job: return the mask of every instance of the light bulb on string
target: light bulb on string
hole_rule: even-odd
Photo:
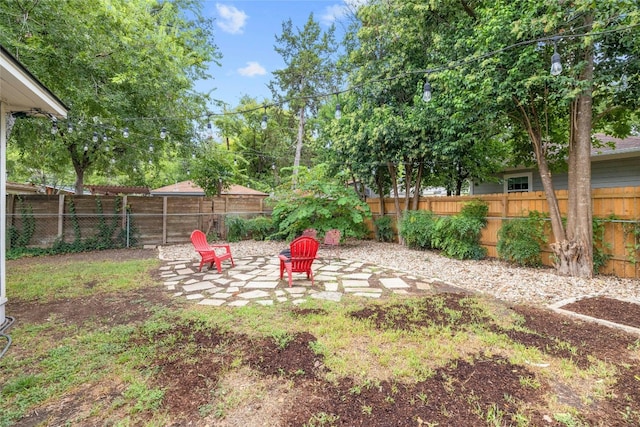
[[[88,152],[88,146],[89,145],[85,144],[83,150],[84,152]]]
[[[94,131],[92,138],[92,140],[94,143],[98,141],[98,133]]]
[[[128,138],[129,136],[129,131],[128,127],[125,127],[123,131],[122,135],[124,138]]]
[[[430,101],[432,97],[431,87],[429,81],[427,80],[426,79],[423,88],[423,92],[422,99],[425,103]]]
[[[73,126],[71,122],[69,121],[67,124],[67,132],[69,133],[73,133]]]
[[[51,134],[53,135],[57,134],[58,130],[57,123],[57,121],[53,120],[52,123]]]
[[[163,139],[167,138],[166,137],[166,132],[167,132],[165,127],[162,127],[160,134],[160,138]]]
[[[103,133],[102,138],[103,142],[106,142],[108,139],[106,133]]]
[[[562,67],[561,58],[558,52],[557,51],[557,39],[554,39],[553,44],[554,42],[554,52],[551,58],[551,66],[550,73],[552,76],[556,76],[562,73]]]
[[[149,147],[149,152],[152,153],[153,153],[154,149],[154,148],[153,144],[150,144]]]

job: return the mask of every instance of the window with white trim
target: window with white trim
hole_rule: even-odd
[[[531,172],[527,173],[517,174],[504,175],[504,193],[521,192],[528,192],[532,191],[532,173]]]

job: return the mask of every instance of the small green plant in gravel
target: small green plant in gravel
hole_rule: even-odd
[[[426,249],[432,248],[432,242],[435,232],[437,218],[432,212],[419,210],[420,211],[408,211],[404,213],[399,225],[399,233],[407,246],[411,248]]]
[[[531,211],[527,218],[523,218],[511,219],[504,222],[498,233],[497,250],[499,258],[523,266],[538,266],[542,265],[542,257],[541,259],[542,246],[547,243],[545,220],[544,216],[540,213],[536,211]]]
[[[380,242],[389,242],[393,241],[393,234],[392,221],[391,217],[387,216],[382,216],[375,219],[374,224],[376,240]]]
[[[481,232],[486,224],[486,217],[488,210],[488,205],[481,201],[473,201],[465,204],[462,208],[460,213],[456,215],[448,217],[442,217],[437,221],[433,241],[433,246],[442,250],[444,255],[458,259],[483,259],[486,255],[486,249],[480,245],[480,238]]]

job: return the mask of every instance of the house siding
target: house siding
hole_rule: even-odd
[[[640,159],[636,157],[623,158],[597,161],[592,161],[591,182],[592,188],[600,188],[633,187],[640,186]],[[475,183],[473,186],[473,195],[504,193],[504,186],[502,178],[499,182],[491,183]],[[523,169],[506,172],[505,175],[518,174],[523,173],[532,172],[532,180],[531,191],[544,191],[538,171],[533,169]],[[566,172],[552,174],[553,183],[556,190],[564,190],[568,189],[568,176]]]

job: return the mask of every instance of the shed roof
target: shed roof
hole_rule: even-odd
[[[178,195],[193,196],[204,196],[205,194],[204,190],[192,181],[189,180],[162,187],[157,189],[151,190],[150,194],[154,196]],[[233,184],[229,188],[222,191],[222,195],[247,195],[268,197],[268,194],[241,185]]]
[[[85,185],[84,187],[88,189],[94,195],[110,195],[129,194],[148,195],[150,192],[149,188],[145,186],[128,186],[106,185]]]

